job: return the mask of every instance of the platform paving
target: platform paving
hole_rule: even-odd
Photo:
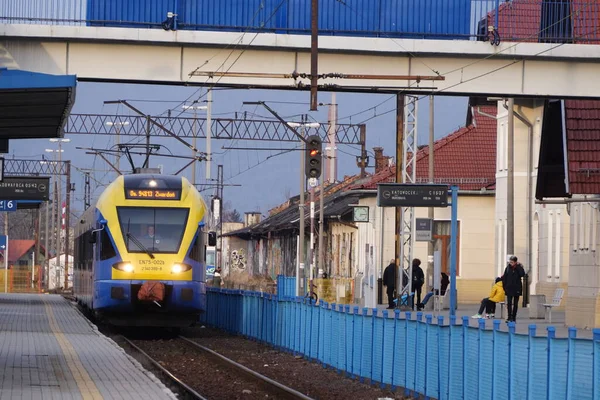
[[[135,360],[124,352],[116,343],[100,333],[70,302],[58,295],[0,294],[0,400],[13,399],[176,399],[175,395],[160,382],[154,375],[147,371]]]

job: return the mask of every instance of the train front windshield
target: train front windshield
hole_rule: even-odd
[[[130,253],[142,253],[147,250],[153,253],[174,253],[178,252],[181,244],[188,218],[189,210],[184,208],[161,208],[139,207],[117,207],[118,216],[123,236],[126,242],[127,248]]]

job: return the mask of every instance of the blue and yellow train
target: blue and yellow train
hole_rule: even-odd
[[[206,245],[215,245],[216,239],[214,232],[205,231],[204,219],[208,215],[206,205],[197,189],[184,177],[145,173],[120,176],[105,189],[94,206],[90,207],[83,215],[75,231],[74,291],[77,301],[110,324],[124,326],[188,327],[196,322],[206,303],[206,270],[205,263]]]

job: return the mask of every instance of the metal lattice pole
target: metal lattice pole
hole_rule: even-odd
[[[418,97],[414,96],[406,96],[405,101],[404,114],[404,123],[403,160],[402,183],[415,183],[416,177],[417,141],[417,113]],[[401,297],[405,294],[410,295],[412,292],[412,270],[411,266],[413,257],[414,239],[414,207],[401,207],[401,214],[400,243],[400,260],[403,273],[402,278],[399,284],[400,289],[399,296]],[[404,277],[407,278],[405,283]]]

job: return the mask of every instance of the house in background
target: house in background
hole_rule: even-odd
[[[43,266],[45,265],[45,249],[41,244],[39,247],[40,254],[36,260],[36,244],[35,240],[9,240],[8,247],[8,257],[7,257],[9,272],[7,275],[8,279],[7,288],[13,292],[24,292],[35,291],[41,287]],[[0,290],[4,290],[4,274],[0,272]],[[0,254],[0,269],[4,268],[5,262],[3,254]]]
[[[566,310],[566,324],[580,328],[600,328],[600,261],[597,253],[600,243],[599,227],[600,185],[600,101],[588,100],[548,100],[543,103],[543,125],[542,129],[536,192],[535,197],[544,204],[551,202],[562,203],[568,223],[563,229],[570,231],[569,239],[565,245],[567,249],[556,258],[557,268],[545,270],[540,269],[540,280],[546,279],[549,284],[567,288],[564,303]],[[551,258],[556,254],[550,246],[546,249],[541,249],[542,239],[540,245],[540,259],[547,253],[546,257]],[[548,234],[556,232],[557,226],[547,225]]]
[[[31,268],[32,265],[44,265],[45,261],[45,248],[40,244],[40,250],[39,259],[36,260],[35,252],[36,250],[35,240],[9,240],[8,247],[8,265],[18,269]],[[0,262],[3,268],[4,264],[4,258],[3,254],[0,254]]]
[[[459,224],[457,276],[458,301],[462,303],[476,303],[488,295],[496,272],[494,257],[495,239],[494,235],[496,142],[496,104],[479,99],[471,98],[469,104],[466,126],[435,142],[434,149],[434,182],[440,184],[455,185],[459,187],[458,215]],[[372,195],[359,199],[359,205],[369,207],[369,222],[358,224],[357,257],[360,262],[361,285],[356,290],[359,298],[364,298],[365,306],[372,307],[377,303],[377,279],[381,277],[384,269],[395,256],[395,209],[376,207],[376,190],[379,183],[396,182],[395,166],[386,166],[387,161],[376,149],[376,172],[369,181],[353,186],[354,190],[370,190]],[[442,256],[442,271],[449,273],[450,239],[450,208],[434,208],[434,250],[439,250]],[[418,151],[416,163],[416,183],[428,183],[428,145]],[[427,242],[415,242],[413,257],[422,260],[421,266],[428,277],[426,287],[432,285],[432,269],[427,262]],[[415,218],[428,218],[428,208],[415,208]]]

